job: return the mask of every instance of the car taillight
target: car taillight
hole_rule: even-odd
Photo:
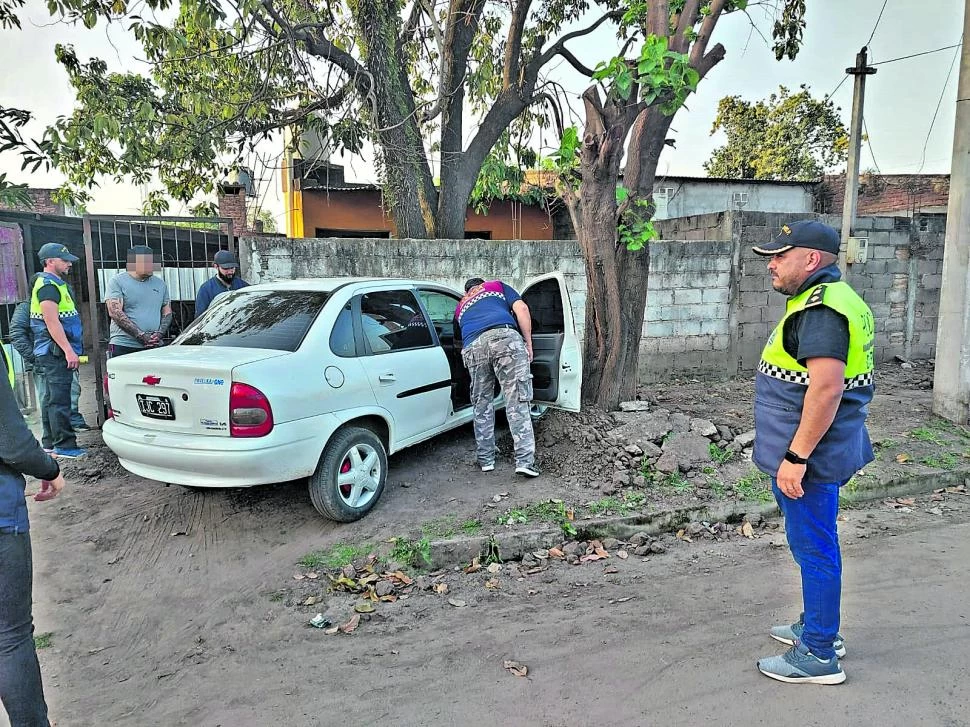
[[[110,399],[108,383],[108,376],[106,372],[103,377],[104,409],[105,418],[110,419],[114,417],[114,412],[110,405]]]
[[[230,424],[230,437],[257,437],[264,436],[272,431],[274,422],[271,408],[268,400],[264,394],[254,387],[243,383],[234,382],[231,387],[229,412]]]

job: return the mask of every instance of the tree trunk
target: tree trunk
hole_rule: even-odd
[[[584,358],[583,403],[608,410],[615,410],[621,401],[635,398],[638,386],[639,360],[650,268],[649,245],[638,251],[629,250],[618,240],[616,192],[623,141],[630,123],[615,109],[601,107],[587,99],[587,120],[581,159],[582,183],[580,193],[581,215],[574,215],[587,269],[587,298]],[[656,109],[642,110],[633,123],[625,183],[642,200],[651,197],[657,164],[671,120]],[[610,123],[608,130],[600,130]]]
[[[400,18],[397,4],[383,0],[360,0],[357,9],[357,25],[361,30],[360,39],[366,67],[373,77],[372,102],[377,112],[375,123],[384,174],[385,202],[391,211],[398,238],[432,238],[437,236],[436,214],[438,199],[416,111],[416,106],[399,40]]]

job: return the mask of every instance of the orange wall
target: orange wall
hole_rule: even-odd
[[[394,224],[381,205],[381,191],[364,189],[360,190],[303,190],[303,209],[304,235],[312,238],[317,228],[363,231],[388,231],[394,236]],[[469,207],[466,217],[466,230],[478,232],[489,231],[492,239],[548,240],[553,238],[553,225],[546,211],[541,208],[515,204],[507,201],[494,201],[485,215],[478,215]],[[522,216],[520,225],[513,221],[513,210]]]

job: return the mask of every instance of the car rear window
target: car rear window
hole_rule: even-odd
[[[221,295],[202,318],[173,342],[178,345],[223,346],[295,351],[298,347],[329,296],[328,292],[310,291],[240,291]]]

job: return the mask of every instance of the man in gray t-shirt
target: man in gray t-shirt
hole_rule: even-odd
[[[111,357],[161,345],[172,321],[172,313],[169,294],[164,280],[153,275],[154,267],[153,251],[147,246],[135,246],[129,250],[127,258],[127,270],[117,275],[109,281],[105,295],[105,300],[111,320],[109,349]]]

